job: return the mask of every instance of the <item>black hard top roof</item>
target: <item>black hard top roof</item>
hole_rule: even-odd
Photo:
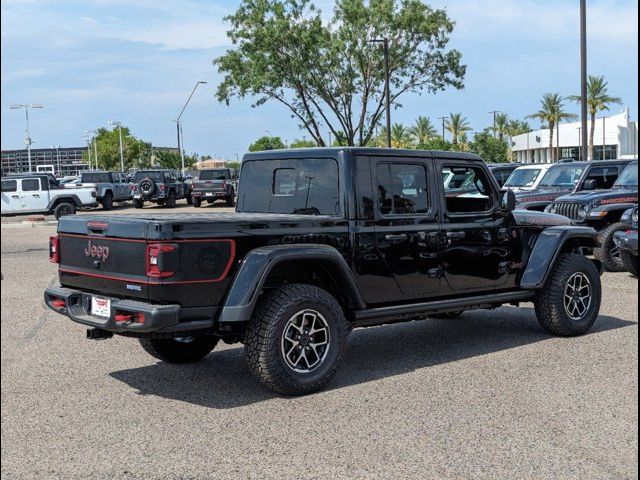
[[[556,166],[586,166],[591,165],[600,166],[610,164],[628,164],[638,160],[626,159],[608,159],[606,160],[598,160],[584,161],[562,162],[556,163],[552,165],[552,168]]]
[[[399,157],[413,157],[420,158],[429,157],[437,155],[440,158],[459,159],[473,161],[482,161],[481,157],[475,154],[462,152],[442,151],[433,151],[409,149],[394,149],[362,147],[320,147],[316,148],[285,149],[273,150],[246,153],[242,160],[260,160],[286,158],[290,159],[316,157],[324,157],[337,158],[346,155],[361,155],[376,156],[391,155]]]

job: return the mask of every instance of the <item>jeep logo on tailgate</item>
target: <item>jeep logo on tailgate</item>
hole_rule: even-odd
[[[92,244],[90,239],[87,246],[84,250],[85,257],[97,258],[101,260],[105,262],[109,255],[109,247],[105,246],[99,246]]]

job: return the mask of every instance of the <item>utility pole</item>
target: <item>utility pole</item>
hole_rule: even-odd
[[[494,138],[498,137],[497,136],[496,129],[496,114],[498,113],[502,113],[501,111],[493,110],[488,113],[491,113],[493,116],[493,130]]]
[[[94,158],[95,168],[97,171],[98,167],[98,155],[96,130],[92,130],[86,129],[84,133],[88,135],[91,134],[91,140],[93,141],[94,149]],[[89,160],[89,168],[91,168],[91,163]]]
[[[208,83],[205,81],[198,81],[195,85],[182,109],[179,114],[176,120],[175,120],[177,128],[177,139],[178,147],[181,159],[181,170],[183,177],[185,173],[185,165],[183,144],[182,137],[182,131],[180,119],[196,90],[199,85]]]
[[[45,107],[41,104],[37,103],[31,104],[11,104],[9,108],[13,110],[14,109],[25,109],[26,129],[26,134],[25,143],[27,151],[28,163],[28,167],[29,173],[32,173],[31,149],[32,141],[30,135],[30,131],[29,114],[28,112],[29,108],[33,108],[40,109]]]
[[[581,74],[581,142],[582,158],[583,160],[588,159],[587,118],[587,55],[586,32],[586,0],[580,0],[580,52]]]
[[[447,118],[448,117],[437,117],[439,118],[437,119],[442,121],[442,137],[443,141],[446,141],[445,134],[445,122]]]

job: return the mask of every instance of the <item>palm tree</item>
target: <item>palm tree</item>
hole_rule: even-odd
[[[533,114],[527,116],[527,118],[534,118],[538,119],[548,127],[549,131],[549,157],[552,162],[556,159],[554,154],[553,143],[554,132],[556,125],[560,123],[562,120],[575,119],[577,115],[569,113],[564,110],[564,98],[557,93],[545,93],[541,102],[541,106],[540,110]]]
[[[446,129],[451,133],[452,139],[452,144],[457,145],[460,139],[461,135],[472,130],[472,128],[469,123],[466,117],[463,117],[461,113],[450,113],[450,117],[446,121]]]
[[[423,144],[427,142],[436,135],[436,130],[431,121],[428,117],[420,116],[416,119],[414,126],[410,127],[408,131],[415,141],[416,144]]]
[[[533,131],[530,125],[527,121],[521,120],[510,120],[508,126],[507,130],[507,134],[511,137],[527,133]]]
[[[505,135],[508,133],[510,121],[508,114],[504,113],[497,113],[495,117],[495,124],[491,128],[501,141],[503,140]]]
[[[608,95],[608,83],[603,76],[597,76],[589,75],[587,85],[587,105],[591,119],[589,143],[588,158],[593,159],[595,127],[596,114],[600,111],[609,110],[609,104],[622,104],[621,98]],[[573,95],[569,97],[571,101],[581,102],[581,95]]]
[[[391,143],[393,148],[405,148],[411,143],[411,138],[408,129],[403,125],[399,123],[395,123],[392,127],[391,132]]]

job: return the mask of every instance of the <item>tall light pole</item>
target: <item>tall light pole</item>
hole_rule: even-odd
[[[497,135],[496,130],[496,114],[499,113],[503,113],[500,111],[494,110],[489,112],[489,113],[493,114],[493,129],[494,137],[495,139]]]
[[[110,125],[117,126],[119,134],[119,148],[120,158],[121,172],[124,172],[124,160],[123,151],[122,130],[122,123],[119,121],[114,121],[112,120],[107,123]]]
[[[582,160],[588,160],[587,117],[587,92],[587,55],[586,32],[586,0],[580,0],[580,52],[581,74],[581,142]]]
[[[184,175],[185,171],[184,152],[182,138],[182,131],[180,119],[189,103],[196,90],[199,85],[208,83],[205,81],[198,81],[195,85],[182,109],[179,114],[176,120],[175,120],[177,128],[177,136],[178,146],[180,154],[181,160],[181,167],[182,175]]]
[[[386,37],[382,39],[373,39],[368,41],[372,43],[382,43],[383,45],[384,64],[385,76],[385,98],[386,120],[386,124],[387,148],[391,148],[391,128],[390,97],[390,82],[389,59],[389,39]]]
[[[58,170],[58,176],[60,176],[61,168],[60,157],[60,153],[59,151],[60,145],[53,145],[49,148],[54,148],[56,149],[56,153]]]
[[[26,136],[25,141],[27,152],[29,173],[32,173],[31,150],[31,146],[32,142],[30,135],[29,112],[28,114],[29,108],[36,109],[40,109],[45,107],[41,104],[37,103],[30,104],[11,104],[10,109],[25,109],[26,129]]]
[[[445,140],[445,122],[447,118],[448,117],[437,117],[439,118],[437,119],[442,121],[442,138],[444,142]]]
[[[91,134],[93,143],[94,145],[94,158],[95,168],[97,171],[98,167],[98,159],[97,138],[97,131],[95,130],[86,129],[85,132],[87,134]],[[91,164],[89,164],[90,169],[91,168]]]

